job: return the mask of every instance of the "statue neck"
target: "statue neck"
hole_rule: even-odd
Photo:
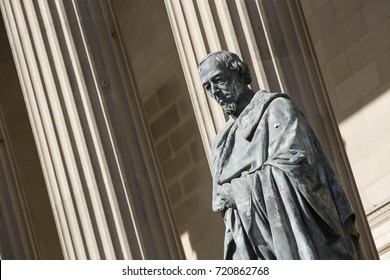
[[[251,90],[248,87],[247,90],[239,96],[237,103],[237,109],[233,117],[236,118],[237,118],[246,107],[251,101],[254,96],[255,93]]]

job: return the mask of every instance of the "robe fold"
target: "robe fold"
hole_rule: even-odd
[[[223,130],[215,138],[212,145],[213,161],[213,211],[223,213],[226,227],[225,238],[225,259],[359,259],[358,234],[354,225],[354,212],[334,172],[314,134],[299,110],[286,95],[262,91],[257,93],[236,120],[230,119]]]

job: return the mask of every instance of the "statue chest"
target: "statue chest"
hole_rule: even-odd
[[[262,134],[256,132],[253,138],[249,140],[244,137],[236,129],[232,129],[229,134],[224,143],[223,143],[214,151],[214,161],[213,163],[214,175],[218,183],[230,182],[232,179],[241,177],[243,173],[252,172],[261,167],[261,166],[264,161],[267,150],[266,143]]]

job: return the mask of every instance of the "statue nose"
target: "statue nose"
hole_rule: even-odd
[[[218,96],[220,92],[220,91],[219,87],[215,84],[212,83],[211,86],[211,94],[214,96]]]
[[[212,92],[212,96],[214,100],[216,100],[218,104],[222,106],[223,104],[224,106],[225,102],[222,97],[222,91],[220,89],[216,89],[216,90]]]

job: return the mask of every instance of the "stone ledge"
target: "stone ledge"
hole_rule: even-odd
[[[370,228],[373,229],[389,221],[390,221],[390,201],[378,207],[369,213],[368,213],[367,217]]]

